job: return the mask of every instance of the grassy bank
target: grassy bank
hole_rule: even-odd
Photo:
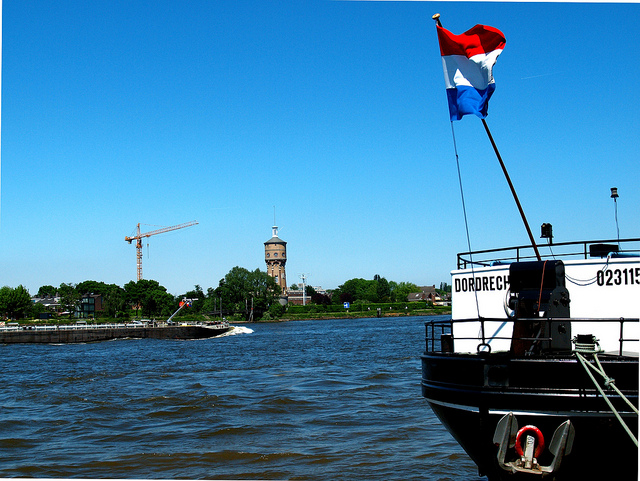
[[[280,321],[297,320],[334,319],[344,319],[386,317],[421,316],[442,315],[451,314],[451,306],[432,306],[434,307],[410,309],[408,308],[398,309],[380,309],[380,314],[376,308],[357,310],[349,309],[342,309],[341,311],[321,312],[311,310],[305,311],[300,311],[289,309],[278,319],[271,319]]]
[[[451,313],[451,306],[420,306],[403,303],[396,304],[374,304],[354,305],[349,310],[337,305],[323,306],[318,305],[296,306],[288,306],[284,312],[277,316],[271,316],[268,311],[256,322],[275,322],[303,320],[342,319],[388,317],[419,316],[444,315]],[[23,319],[19,321],[19,325],[53,325],[74,324],[81,319],[64,317],[65,318],[39,319]],[[219,317],[201,314],[186,314],[176,316],[173,320],[178,323],[194,323],[219,320]],[[82,319],[90,325],[108,323],[130,323],[139,318],[133,317],[129,318],[115,318],[99,317],[95,319]],[[246,322],[242,314],[226,315],[227,320],[232,324]],[[153,317],[157,321],[165,321],[167,317]]]

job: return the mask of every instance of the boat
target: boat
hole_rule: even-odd
[[[231,327],[225,320],[216,323],[196,324],[154,323],[137,322],[118,324],[94,324],[80,323],[68,325],[6,326],[0,328],[0,344],[30,343],[47,344],[80,343],[97,342],[119,339],[143,339],[147,338],[160,339],[178,339],[183,340],[204,339],[218,336],[230,331]]]
[[[177,324],[172,320],[182,309],[190,307],[196,299],[183,298],[179,303],[179,307],[166,321],[136,320],[129,323],[107,324],[88,324],[86,320],[78,320],[75,324],[65,325],[50,325],[20,326],[15,323],[8,325],[0,326],[0,344],[27,343],[46,343],[53,344],[98,342],[117,339],[140,339],[145,338],[190,340],[212,338],[230,331],[231,327],[224,317],[221,321],[208,321],[204,323],[183,323]]]
[[[550,246],[551,253],[538,260],[527,246],[458,254],[458,267],[452,273],[452,319],[426,322],[426,346],[422,361],[422,393],[433,411],[478,467],[479,474],[493,480],[524,479],[545,475],[552,479],[638,479],[638,366],[640,290],[640,238],[562,243]]]
[[[551,224],[541,224],[541,236],[549,244],[539,249],[486,121],[486,102],[492,91],[492,66],[504,47],[505,36],[496,28],[479,25],[457,37],[444,29],[436,13],[436,24],[441,48],[452,122],[471,112],[480,117],[519,210],[531,243],[524,245],[486,250],[458,254],[458,264],[452,272],[452,318],[426,322],[426,347],[422,357],[422,393],[437,416],[478,467],[479,474],[493,481],[541,478],[559,480],[592,479],[638,479],[638,359],[640,331],[640,238],[595,240],[554,243]],[[476,59],[479,36],[489,53]],[[617,189],[611,188],[611,196],[616,203]]]

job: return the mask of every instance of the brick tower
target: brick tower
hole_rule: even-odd
[[[278,226],[272,226],[272,238],[265,242],[265,260],[267,268],[267,274],[274,278],[276,282],[282,289],[282,296],[286,295],[287,288],[285,271],[286,257],[286,242],[282,240],[278,237]]]

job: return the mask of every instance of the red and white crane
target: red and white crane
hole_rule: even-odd
[[[140,228],[140,223],[137,224],[137,228],[136,235],[130,237],[126,236],[124,240],[130,243],[136,239],[137,259],[137,280],[142,280],[142,239],[150,236],[184,228],[198,224],[197,220],[189,222],[169,227],[165,227],[152,231],[144,233],[141,233]]]

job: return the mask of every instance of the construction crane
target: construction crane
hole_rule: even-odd
[[[140,228],[140,223],[137,224],[137,228],[136,235],[130,237],[126,236],[125,239],[130,244],[136,239],[137,259],[137,279],[138,281],[142,279],[142,239],[150,236],[184,228],[198,224],[197,220],[189,222],[169,227],[166,227],[145,233],[141,233]]]

